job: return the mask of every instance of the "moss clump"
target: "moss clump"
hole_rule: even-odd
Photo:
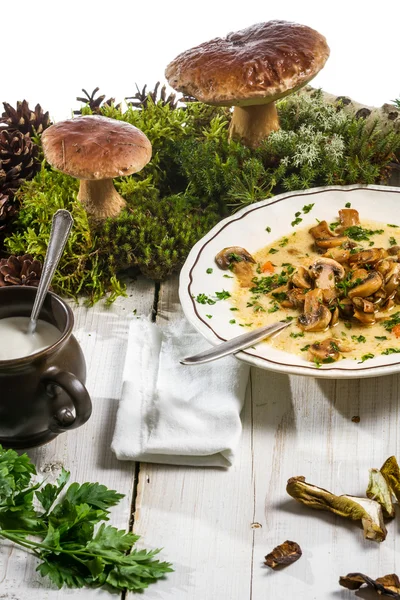
[[[55,281],[57,292],[73,296],[84,292],[92,303],[108,292],[110,301],[124,291],[117,274],[128,266],[155,279],[162,279],[180,268],[193,244],[222,218],[237,208],[282,192],[326,185],[382,182],[389,173],[389,166],[400,146],[400,135],[395,133],[380,133],[377,125],[369,126],[361,119],[357,120],[336,107],[325,103],[319,91],[311,95],[295,94],[277,103],[282,129],[271,134],[258,150],[251,150],[237,143],[228,143],[227,134],[230,118],[229,110],[195,102],[179,107],[150,100],[140,109],[130,107],[124,112],[118,107],[104,105],[100,110],[103,115],[128,122],[141,129],[153,144],[153,159],[140,173],[116,181],[116,188],[127,201],[127,207],[116,219],[109,219],[94,233],[90,230],[84,210],[76,199],[78,185],[75,180],[42,166],[41,172],[30,182],[26,182],[19,192],[21,209],[12,233],[5,241],[6,250],[13,253],[29,252],[43,259],[49,235],[51,218],[56,209],[62,207],[71,211],[75,220],[75,226]],[[87,106],[82,112],[91,114]]]

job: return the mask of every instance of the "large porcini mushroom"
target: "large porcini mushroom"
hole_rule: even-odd
[[[325,258],[321,257],[313,262],[310,266],[309,270],[315,280],[315,286],[323,291],[324,301],[328,303],[337,297],[336,281],[344,278],[345,274],[345,269],[341,264],[330,258]]]
[[[128,123],[96,115],[78,117],[56,123],[44,131],[41,138],[45,157],[54,168],[80,180],[80,186],[78,198],[84,206],[89,216],[94,220],[100,220],[118,215],[125,205],[125,201],[116,190],[113,183],[113,178],[132,174],[139,171],[149,162],[152,152],[151,143],[143,132]]]
[[[209,104],[235,107],[230,127],[230,138],[237,139],[247,146],[255,148],[272,132],[279,129],[279,123],[275,101],[306,85],[323,67],[329,55],[329,48],[324,37],[316,31],[306,26],[284,21],[272,21],[264,23],[256,24],[240,31],[203,43],[180,54],[167,66],[165,74],[170,85],[176,90]]]
[[[299,316],[298,321],[300,328],[305,331],[323,331],[328,327],[332,316],[330,311],[323,303],[323,291],[317,288],[310,291],[305,294],[304,312]]]
[[[215,257],[215,261],[222,270],[231,269],[239,279],[241,287],[250,287],[254,276],[253,266],[256,262],[250,253],[242,247],[236,246],[231,247],[227,247],[220,251]]]

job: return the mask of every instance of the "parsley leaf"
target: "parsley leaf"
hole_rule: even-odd
[[[361,361],[357,364],[360,364],[366,361],[366,360],[374,358],[375,355],[371,353],[367,353],[361,357]]]
[[[171,564],[153,559],[159,550],[146,551],[133,548],[139,537],[132,533],[119,530],[103,522],[108,520],[109,508],[119,502],[123,495],[98,483],[71,483],[62,499],[60,496],[69,479],[69,473],[63,469],[55,485],[49,483],[45,485],[31,483],[31,476],[37,473],[27,454],[19,455],[13,450],[4,450],[0,445],[0,537],[19,545],[32,552],[41,561],[36,570],[43,576],[47,576],[59,589],[65,586],[79,588],[84,586],[97,588],[105,586],[115,592],[126,590],[141,591],[171,570]],[[45,511],[33,505],[34,494]]]
[[[397,312],[392,315],[390,319],[383,321],[383,325],[384,327],[387,331],[391,331],[395,326],[400,324],[400,312]]]
[[[302,210],[304,211],[302,212],[306,214],[310,212],[314,205],[314,203],[306,205],[304,205]]]
[[[388,348],[382,352],[382,355],[389,355],[395,353],[400,353],[400,348]]]

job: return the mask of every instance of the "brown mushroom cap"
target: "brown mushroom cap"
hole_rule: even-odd
[[[306,26],[284,21],[272,21],[258,24],[228,35],[224,38],[216,38],[184,52],[179,55],[167,66],[165,74],[169,83],[173,88],[204,102],[211,104],[230,106],[245,106],[272,102],[307,84],[319,71],[324,65],[329,55],[329,48],[324,37],[316,31]]]
[[[43,151],[48,162],[55,168],[78,179],[94,180],[109,179],[116,177],[129,175],[141,170],[150,160],[152,152],[151,144],[144,133],[129,123],[96,115],[82,116],[59,122],[46,129],[42,135]]]

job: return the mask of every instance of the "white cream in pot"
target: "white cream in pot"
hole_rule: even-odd
[[[36,330],[34,334],[28,334],[27,331],[30,318],[23,316],[13,316],[0,319],[0,360],[9,360],[24,357],[35,353],[54,344],[60,338],[62,334],[54,325],[42,320],[38,320]]]

